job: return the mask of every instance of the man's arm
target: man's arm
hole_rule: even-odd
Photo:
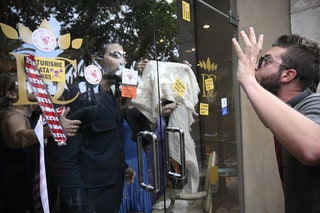
[[[4,122],[4,126],[2,127],[2,131],[5,143],[12,148],[17,148],[29,146],[34,144],[38,142],[34,129],[31,128],[29,121],[24,115],[15,113],[14,114],[10,114]],[[71,137],[75,136],[79,127],[82,121],[76,120],[70,120],[65,117],[71,109],[67,108],[65,114],[61,118],[61,123],[65,130],[67,137]],[[44,126],[44,139],[52,136],[51,132],[48,126]]]
[[[250,28],[249,38],[243,31],[240,34],[244,44],[244,50],[243,52],[236,39],[232,40],[233,44],[238,56],[238,68],[237,75],[239,83],[245,92],[255,111],[262,122],[266,127],[270,129],[275,136],[289,152],[306,165],[314,165],[320,163],[320,126],[310,119],[293,109],[277,97],[262,87],[255,78],[255,74],[256,59],[262,48],[263,38],[261,34],[257,42],[253,28]]]
[[[13,148],[17,148],[29,146],[36,143],[37,139],[35,134],[33,130],[30,125],[28,118],[21,114],[15,113],[9,113],[3,123],[1,130],[5,144],[10,147]]]

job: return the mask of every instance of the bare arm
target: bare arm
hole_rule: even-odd
[[[4,141],[9,147],[13,148],[17,148],[29,146],[33,144],[37,143],[37,139],[33,129],[32,130],[29,121],[24,115],[16,113],[8,113],[6,117],[2,123],[1,129]]]
[[[247,95],[249,100],[261,121],[266,127],[270,129],[275,136],[290,153],[303,163],[307,165],[314,165],[320,163],[320,126],[310,119],[293,109],[277,97],[266,90],[259,84],[255,78],[255,73],[256,59],[262,48],[263,38],[261,34],[257,42],[253,28],[250,28],[249,38],[243,31],[240,34],[244,44],[244,52],[234,38],[232,41],[238,56],[238,66],[237,75],[239,83]]]
[[[1,129],[4,141],[9,147],[13,148],[17,148],[29,146],[34,144],[38,142],[36,135],[34,131],[31,127],[29,120],[23,114],[9,112],[3,122]],[[69,113],[70,109],[68,108],[63,116],[61,116],[61,122],[65,130],[67,136],[70,137],[75,136],[80,125],[82,121],[76,120],[70,120],[64,117]],[[52,135],[48,126],[44,126],[44,138],[52,137]]]

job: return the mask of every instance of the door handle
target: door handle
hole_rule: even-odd
[[[184,132],[181,128],[175,127],[167,127],[165,130],[165,140],[166,152],[167,164],[166,162],[167,168],[167,175],[171,177],[178,180],[183,180],[186,178],[185,171],[185,145]],[[169,133],[179,133],[180,151],[181,170],[181,174],[174,172],[176,171],[171,171],[169,159],[170,159],[170,150],[169,137]]]
[[[138,157],[138,164],[139,184],[140,186],[147,191],[153,192],[155,193],[159,191],[160,187],[160,180],[159,161],[158,142],[157,137],[153,132],[145,131],[140,131],[138,134],[137,141],[138,141],[137,145],[138,145],[137,151]],[[153,157],[154,175],[153,173],[154,181],[154,186],[150,184],[146,184],[144,179],[144,175],[143,154],[142,156],[143,148],[143,139],[150,139],[152,140],[153,152]]]

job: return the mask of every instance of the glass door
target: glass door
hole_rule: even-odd
[[[237,19],[231,10],[235,11],[235,1],[176,1],[177,17],[177,34],[178,54],[177,61],[162,60],[169,66],[173,62],[177,62],[180,66],[187,65],[183,75],[178,72],[181,70],[175,70],[172,78],[167,74],[161,74],[171,68],[161,69],[162,62],[159,62],[158,67],[160,79],[160,99],[166,101],[165,96],[179,104],[168,116],[165,112],[171,101],[162,104],[162,115],[165,125],[165,141],[167,145],[166,170],[165,192],[160,200],[167,207],[161,211],[153,210],[157,212],[241,212],[242,207],[241,168],[241,143],[239,129],[239,109],[238,90],[234,74],[233,57],[231,38],[237,35]],[[171,83],[173,97],[166,95],[166,85]],[[197,85],[193,84],[193,77],[196,77]],[[176,133],[181,130],[183,134]],[[196,94],[198,98],[192,98]],[[184,152],[180,150],[183,146]]]
[[[16,73],[19,97],[13,106],[33,105],[34,110],[30,122],[35,125],[43,109],[37,101],[28,98],[28,94],[33,91],[25,67],[25,56],[35,56],[34,61],[55,109],[69,106],[71,110],[67,117],[71,119],[84,119],[76,137],[68,138],[65,147],[50,138],[44,148],[48,200],[39,205],[53,212],[63,212],[62,207],[71,208],[76,212],[92,207],[86,193],[97,187],[108,187],[116,182],[117,177],[110,175],[99,183],[91,179],[95,173],[99,178],[107,170],[117,171],[117,162],[111,162],[124,153],[126,165],[136,171],[133,184],[124,180],[121,186],[121,202],[119,212],[241,212],[242,199],[241,162],[238,93],[235,81],[231,38],[237,34],[237,23],[231,11],[235,5],[225,1],[192,1],[170,0],[76,1],[60,2],[44,1],[40,4],[36,1],[1,1],[0,30],[0,66],[1,72]],[[24,183],[14,193],[21,195],[20,200],[34,195],[35,180],[39,172],[39,143],[28,146],[20,146],[18,155],[24,159],[25,172],[15,171],[19,177],[26,177]],[[96,115],[89,110],[103,102],[105,86],[120,106],[120,118],[114,120],[102,113],[97,119],[106,119],[101,127],[90,119]],[[116,122],[120,122],[124,144],[110,160],[102,161],[95,157],[108,150],[113,150],[115,145],[96,144],[97,137],[108,138],[108,133],[115,130]],[[1,210],[5,210],[8,202],[4,197],[9,196],[5,186],[9,179],[1,178]],[[35,200],[27,200],[24,210],[33,212],[37,207]],[[1,157],[1,177],[5,177],[8,171],[2,166],[7,161]],[[10,148],[1,145],[1,156],[8,156]],[[117,64],[116,69],[111,68],[109,62]],[[5,110],[5,105],[1,101],[1,110]],[[128,172],[126,176],[130,179],[132,173]]]
[[[196,35],[198,71],[198,77],[201,90],[199,97],[199,107],[200,117],[199,121],[200,135],[200,148],[202,168],[204,172],[209,159],[206,157],[213,153],[216,155],[214,162],[218,170],[209,169],[209,174],[210,184],[213,183],[213,174],[217,175],[212,189],[212,212],[218,212],[222,211],[229,212],[241,212],[241,157],[241,150],[239,130],[239,118],[238,93],[234,70],[231,38],[236,36],[237,28],[237,21],[232,12],[233,7],[232,2],[218,1],[212,3],[208,1],[196,1]]]

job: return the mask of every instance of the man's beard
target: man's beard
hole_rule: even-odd
[[[107,75],[111,75],[109,76],[114,75],[116,75],[116,72],[119,71],[120,67],[118,67],[112,66],[108,64],[105,64],[103,70],[104,74]]]
[[[122,80],[123,79],[119,76],[115,74],[108,73],[104,75],[103,74],[103,78],[107,80],[108,81],[110,85],[118,85]]]
[[[104,72],[105,76],[106,75],[112,76],[117,74],[115,73],[120,69],[115,69],[113,70],[109,69],[105,69]]]
[[[259,82],[261,86],[267,90],[275,95],[279,94],[278,93],[278,91],[281,85],[280,81],[281,71],[278,71],[278,72],[270,76],[265,77],[261,78]]]

